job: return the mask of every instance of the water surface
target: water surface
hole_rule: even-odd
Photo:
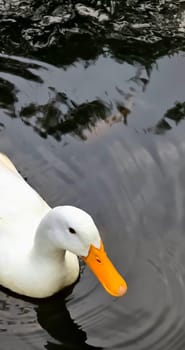
[[[0,340],[2,350],[10,350],[16,347],[23,350],[42,349],[54,350],[71,349],[168,349],[183,350],[185,343],[184,327],[185,239],[184,234],[185,182],[185,150],[184,131],[185,103],[184,92],[185,70],[183,28],[183,3],[169,2],[169,7],[161,2],[150,2],[148,7],[141,1],[127,1],[123,7],[119,2],[107,2],[107,8],[88,1],[74,6],[70,3],[61,2],[61,9],[56,1],[52,7],[25,3],[14,1],[9,8],[2,3],[2,18],[5,24],[1,29],[3,44],[0,57],[0,149],[10,156],[23,176],[52,205],[73,204],[86,210],[92,214],[99,228],[109,255],[128,282],[129,290],[125,297],[116,299],[107,295],[89,270],[81,264],[81,276],[76,285],[48,300],[38,301],[19,297],[4,289],[0,290]],[[21,30],[16,44],[12,29]],[[133,23],[126,26],[125,21]]]

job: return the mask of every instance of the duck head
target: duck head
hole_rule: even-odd
[[[52,209],[53,215],[55,212],[55,228],[52,232],[52,240],[54,239],[57,246],[64,250],[67,250],[81,257],[96,276],[99,281],[108,293],[114,296],[121,296],[125,294],[127,290],[127,285],[125,281],[113,265],[105,251],[103,243],[97,228],[91,216],[81,209],[71,206],[62,206]]]

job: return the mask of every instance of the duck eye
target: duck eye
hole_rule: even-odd
[[[70,233],[75,234],[76,234],[76,231],[72,228],[70,226],[69,231]]]

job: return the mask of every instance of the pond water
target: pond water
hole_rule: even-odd
[[[25,179],[53,206],[67,204],[75,205],[91,213],[101,233],[108,253],[121,273],[125,276],[129,288],[125,297],[116,299],[106,294],[90,271],[81,262],[81,274],[77,284],[49,299],[40,301],[21,297],[1,288],[0,293],[0,350],[12,350],[17,348],[21,350],[44,349],[52,350],[79,349],[180,350],[185,348],[185,215],[185,142],[184,138],[185,126],[185,45],[184,41],[185,19],[185,1],[113,1],[83,1],[74,5],[71,1],[12,1],[0,2],[1,15],[0,32],[1,51],[0,56],[0,150],[10,156]]]

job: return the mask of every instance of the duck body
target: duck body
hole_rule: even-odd
[[[79,275],[79,262],[77,256],[81,256],[105,288],[111,295],[120,296],[126,292],[127,288],[126,283],[116,270],[106,255],[98,230],[91,216],[81,209],[70,206],[62,206],[51,208],[40,196],[22,177],[18,172],[12,162],[4,155],[0,153],[0,285],[5,287],[19,294],[37,298],[43,298],[51,296],[63,288],[75,282]]]
[[[0,159],[0,284],[18,293],[33,297],[40,298],[47,297],[57,292],[64,287],[73,283],[78,278],[79,272],[79,265],[77,256],[68,251],[65,255],[61,250],[56,250],[51,254],[36,253],[34,244],[36,231],[42,219],[51,209],[47,204],[24,180],[16,170],[12,163],[12,167],[7,167],[5,155]]]

